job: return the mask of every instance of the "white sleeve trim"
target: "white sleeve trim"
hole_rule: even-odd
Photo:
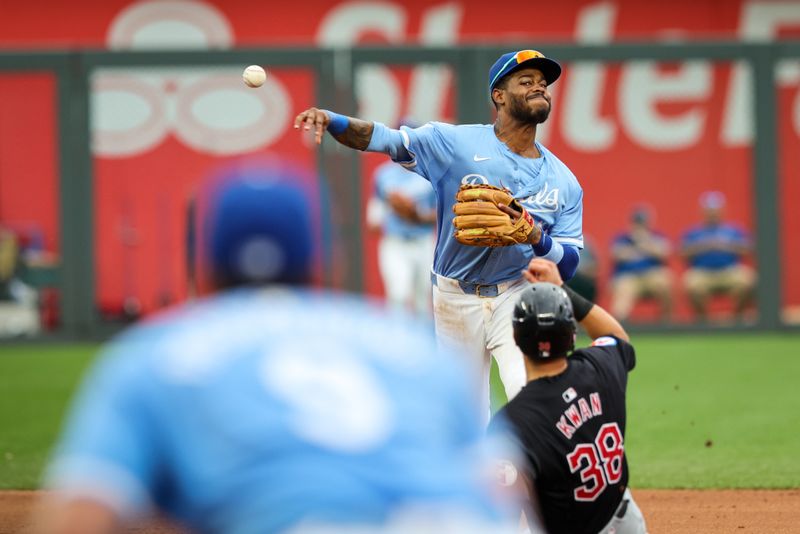
[[[557,264],[560,262],[564,255],[564,250],[563,246],[555,240],[551,238],[552,242],[551,247],[547,254],[539,257],[549,260]]]
[[[407,133],[402,128],[399,130],[402,137],[402,141],[405,148],[410,152],[409,147],[410,143],[410,139]]]
[[[413,170],[417,165],[417,160],[416,155],[410,148],[410,138],[407,132],[403,129],[406,127],[401,127],[400,132],[402,138],[402,142],[404,147],[410,156],[411,158],[409,161],[397,162],[402,166],[408,170]]]
[[[580,248],[584,248],[584,242],[582,238],[576,238],[560,237],[550,236],[554,241],[558,241],[559,243],[564,244],[576,246]]]

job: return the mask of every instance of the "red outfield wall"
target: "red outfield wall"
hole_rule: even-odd
[[[717,0],[654,2],[623,0],[600,2],[511,2],[502,10],[487,2],[351,2],[255,3],[243,0],[132,2],[120,0],[73,2],[46,0],[6,7],[0,20],[0,48],[139,48],[169,45],[223,48],[260,45],[348,45],[366,42],[399,42],[438,45],[507,41],[536,43],[549,41],[610,42],[621,39],[737,39],[759,41],[800,37],[800,3]],[[313,147],[289,127],[295,114],[313,103],[312,76],[303,70],[275,69],[265,90],[248,94],[229,117],[217,113],[228,91],[245,91],[229,70],[199,72],[166,70],[100,74],[95,80],[93,140],[97,178],[96,208],[98,293],[102,306],[114,307],[128,294],[137,295],[148,310],[156,307],[161,299],[185,295],[183,220],[179,209],[200,175],[242,157],[277,153],[313,170]],[[554,85],[554,111],[541,138],[577,175],[585,190],[585,232],[601,256],[604,275],[607,271],[607,247],[614,233],[625,227],[631,206],[642,201],[655,207],[658,227],[673,239],[697,219],[697,195],[708,188],[721,189],[728,195],[728,217],[751,228],[751,154],[752,124],[747,112],[746,73],[728,64],[692,62],[675,64],[566,65],[565,76]],[[0,75],[0,220],[14,224],[36,223],[43,230],[47,247],[58,250],[56,125],[53,104],[54,81],[46,75],[5,75]],[[418,69],[389,70],[376,68],[362,75],[361,115],[390,124],[407,115],[422,119],[452,120],[454,87],[447,71]],[[800,68],[795,61],[778,69],[776,97],[779,105],[781,154],[781,209],[785,304],[800,305],[800,215],[793,212],[792,199],[800,198],[800,156],[796,149],[800,132]],[[366,288],[371,292],[381,292],[375,261],[375,238],[369,237],[366,257]],[[381,160],[377,155],[366,157],[367,171]]]

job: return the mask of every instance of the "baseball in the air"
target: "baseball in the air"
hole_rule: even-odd
[[[257,65],[251,65],[246,68],[243,73],[243,79],[245,84],[250,87],[254,88],[262,86],[266,79],[266,73],[264,69]]]

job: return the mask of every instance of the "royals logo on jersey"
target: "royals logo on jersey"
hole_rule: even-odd
[[[518,199],[521,204],[529,211],[533,213],[554,212],[558,210],[559,204],[559,187],[551,187],[549,183],[545,182],[544,187],[535,194],[525,198]]]
[[[529,212],[534,213],[556,212],[559,207],[559,187],[551,187],[549,183],[545,182],[544,187],[534,194],[517,199]],[[474,173],[470,173],[462,177],[460,183],[463,185],[485,185],[490,184],[489,179],[483,175]],[[505,187],[501,179],[499,186]]]
[[[489,180],[485,176],[478,174],[466,174],[461,180],[461,185],[485,185],[489,184]]]

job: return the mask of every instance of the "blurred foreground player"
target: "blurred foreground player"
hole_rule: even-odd
[[[254,533],[285,532],[507,532],[508,509],[486,491],[483,432],[470,403],[470,382],[453,356],[433,354],[437,347],[430,329],[412,317],[351,296],[299,288],[309,279],[314,247],[307,203],[299,189],[251,176],[226,182],[214,190],[201,214],[201,257],[208,261],[219,294],[132,328],[108,347],[85,381],[47,474],[46,486],[53,491],[43,505],[38,532],[91,534],[119,532],[127,520],[158,510],[196,532]]]
[[[511,473],[520,473],[531,499],[530,514],[535,524],[540,519],[551,534],[611,533],[622,534],[646,533],[644,519],[628,488],[628,469],[624,448],[626,421],[626,389],[628,372],[635,366],[635,352],[625,331],[616,319],[563,284],[555,263],[534,258],[525,277],[535,283],[523,292],[515,307],[513,323],[515,340],[525,355],[528,384],[492,420],[490,431],[501,433],[510,430],[511,439],[519,444],[527,461],[513,468]],[[574,350],[576,319],[593,340],[591,347]]]

